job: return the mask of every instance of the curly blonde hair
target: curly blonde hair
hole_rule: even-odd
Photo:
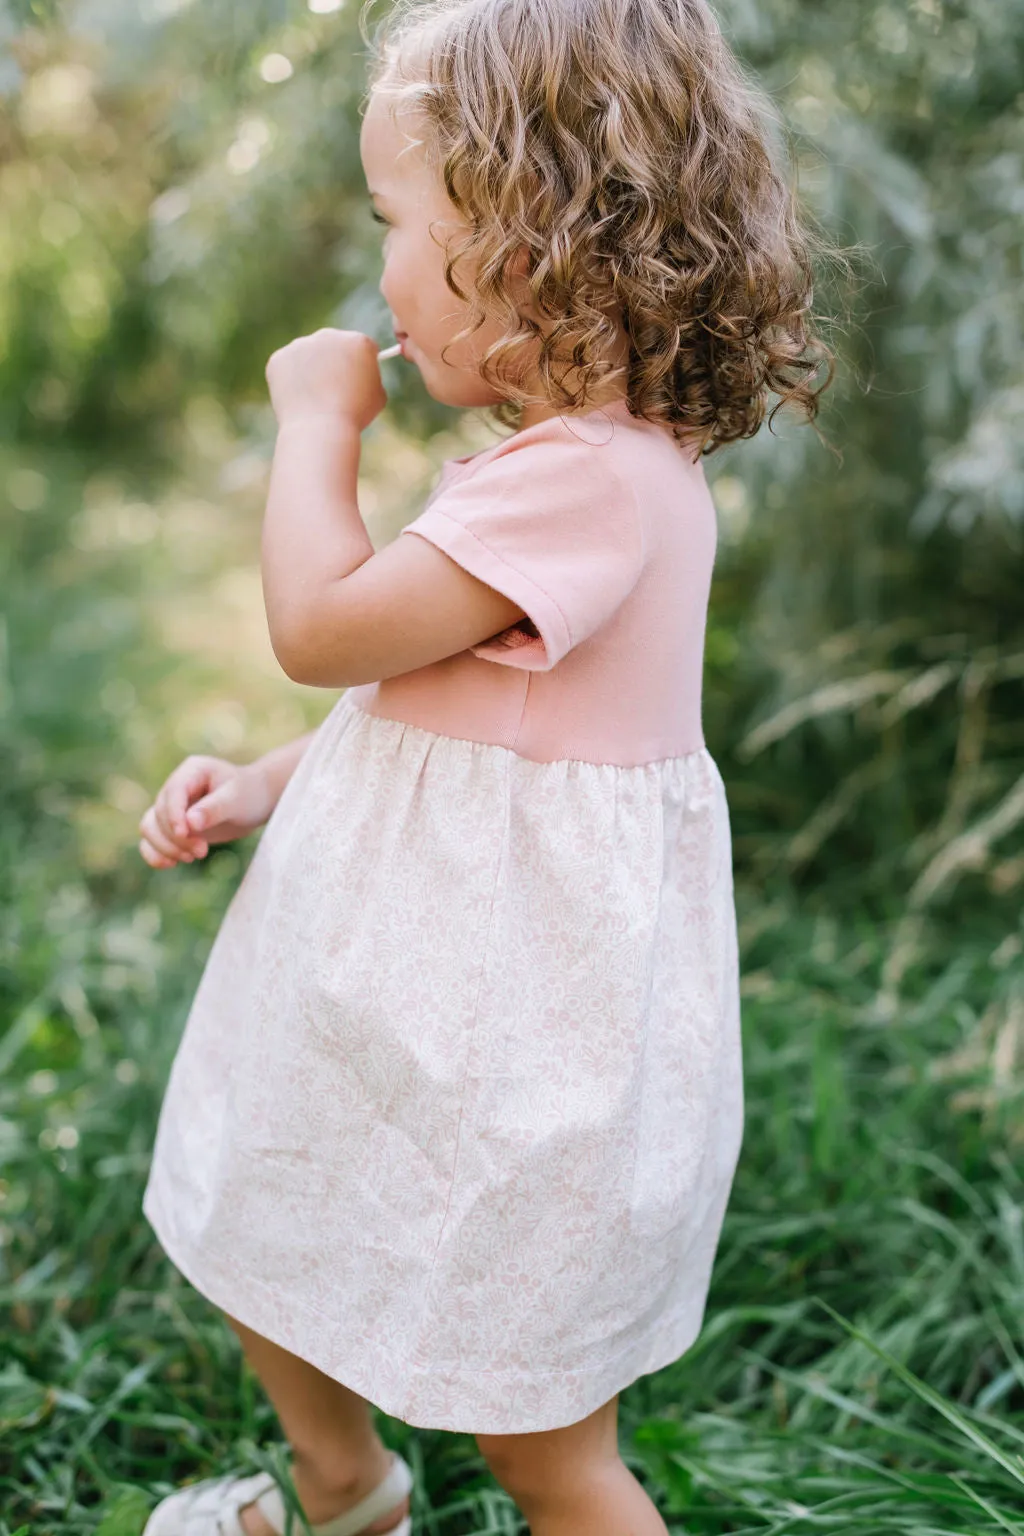
[[[534,361],[547,404],[575,412],[589,409],[595,389],[623,376],[630,414],[671,428],[676,441],[696,442],[695,460],[734,440],[754,436],[764,420],[768,390],[782,395],[768,422],[788,400],[813,419],[835,372],[835,355],[812,329],[813,256],[844,257],[800,212],[770,135],[778,117],[769,99],[746,77],[705,0],[397,0],[372,37],[359,25],[370,51],[369,94],[385,86],[393,114],[409,107],[423,127],[426,156],[470,232],[456,253],[445,243],[445,283],[475,313],[456,341],[478,329],[490,309],[508,328],[480,362],[480,377],[506,397],[491,412],[502,425],[517,426],[523,403],[537,403],[518,382],[517,366]],[[553,322],[546,335],[515,303],[512,262],[527,247],[529,292],[538,312]],[[629,341],[626,370],[606,360],[607,346],[625,331]],[[463,257],[477,258],[468,295],[453,275]],[[554,372],[567,356],[581,381],[574,392]],[[815,391],[811,380],[824,361],[828,372]]]

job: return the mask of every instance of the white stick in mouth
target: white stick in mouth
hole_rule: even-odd
[[[401,342],[389,348],[378,352],[377,357],[378,362],[393,358],[401,354],[402,351]]]

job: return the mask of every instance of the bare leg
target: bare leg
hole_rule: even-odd
[[[496,1479],[516,1502],[529,1523],[531,1536],[667,1536],[667,1527],[645,1491],[619,1457],[617,1429],[618,1394],[610,1402],[579,1423],[552,1431],[518,1434],[476,1436],[477,1445]]]
[[[382,1481],[391,1463],[391,1455],[374,1428],[371,1406],[363,1399],[304,1360],[275,1345],[225,1313],[225,1317],[241,1341],[246,1356],[270,1398],[292,1450],[291,1468],[295,1489],[308,1521],[314,1525],[333,1519],[362,1500]],[[381,1536],[395,1527],[409,1511],[408,1496],[394,1510],[366,1527],[366,1536]],[[272,1529],[253,1504],[245,1507],[239,1519],[248,1536],[274,1536]]]

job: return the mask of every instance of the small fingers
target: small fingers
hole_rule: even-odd
[[[157,817],[155,807],[150,807],[139,823],[139,830],[144,838],[154,849],[159,854],[176,862],[180,860],[193,863],[195,855],[190,849],[178,845],[166,834]]]
[[[203,764],[186,761],[179,772],[166,783],[157,796],[154,808],[159,822],[167,835],[188,839],[191,835],[186,816],[188,804],[197,792],[201,792],[206,788],[209,776],[208,770]]]
[[[208,791],[210,783],[210,774],[207,768],[197,766],[188,777],[175,787],[169,799],[168,812],[175,831],[186,838],[193,835],[188,820],[188,810],[191,802]]]
[[[168,858],[158,852],[144,836],[139,842],[139,850],[144,860],[153,868],[162,869],[174,867],[178,861],[176,858]]]
[[[197,776],[192,780],[187,780],[176,789],[164,786],[154,803],[154,815],[161,832],[173,843],[192,852],[198,852],[193,830],[189,825],[187,806],[190,797],[203,787],[204,780]]]
[[[190,807],[186,815],[186,822],[190,836],[199,837],[203,828],[215,825],[226,818],[232,796],[231,790],[223,786],[203,797]]]

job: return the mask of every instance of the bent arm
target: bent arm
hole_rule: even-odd
[[[323,628],[322,613],[345,577],[374,557],[374,547],[358,510],[357,487],[361,447],[361,432],[346,420],[314,417],[288,420],[278,430],[262,531],[262,582],[270,639],[275,655],[289,678],[304,671],[309,652],[318,646]]]

